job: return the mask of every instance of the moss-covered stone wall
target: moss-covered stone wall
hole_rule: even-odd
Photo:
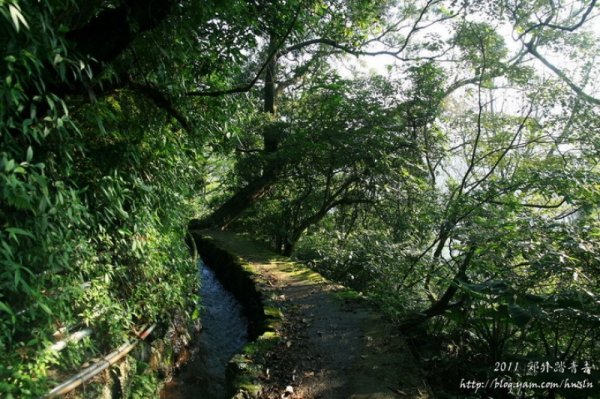
[[[248,320],[248,335],[253,341],[265,331],[265,316],[263,306],[262,294],[257,288],[257,283],[255,274],[236,257],[218,246],[215,241],[210,238],[201,236],[200,234],[194,234],[197,249],[204,262],[212,269],[223,286],[234,295],[237,300],[242,304],[244,314]]]

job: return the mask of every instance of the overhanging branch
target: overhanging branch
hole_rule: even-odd
[[[549,202],[545,204],[523,203],[518,203],[519,206],[531,208],[544,209],[556,209],[561,207],[566,201],[567,200],[563,198],[557,203],[553,203]],[[488,202],[493,204],[507,206],[511,206],[514,204],[507,202],[492,200],[488,201]]]
[[[586,101],[592,103],[596,105],[600,105],[600,100],[584,92],[582,88],[577,85],[562,71],[554,65],[539,53],[536,49],[532,43],[525,43],[525,46],[530,54],[531,54],[535,57],[551,70],[564,82],[579,96]]]
[[[550,20],[555,16],[555,10],[553,9],[551,14],[545,20],[531,26],[518,36],[518,40],[522,38],[527,34],[535,30],[546,27],[552,29],[565,31],[572,32],[579,28],[587,21],[589,16],[594,8],[596,4],[597,0],[592,0],[583,13],[579,21],[573,25],[569,26],[550,23]],[[582,10],[581,10],[575,14],[579,14]],[[512,13],[516,16],[515,12]]]
[[[255,76],[249,83],[228,89],[220,90],[197,91],[189,92],[186,95],[201,97],[216,97],[224,95],[248,92],[252,89],[259,79],[260,77],[272,61],[280,56],[279,50],[283,45],[291,33],[298,19],[301,9],[302,2],[301,2],[288,28],[283,36],[276,46],[271,50],[268,56]]]
[[[154,103],[159,108],[163,110],[177,121],[188,133],[192,134],[194,129],[192,125],[189,121],[174,105],[170,99],[166,96],[157,88],[150,85],[146,85],[130,81],[129,80],[127,87],[134,91],[143,95]]]

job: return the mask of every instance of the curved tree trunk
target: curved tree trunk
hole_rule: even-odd
[[[260,199],[277,180],[283,167],[284,161],[274,156],[277,152],[282,135],[277,124],[265,127],[263,134],[263,154],[267,160],[260,176],[243,187],[228,200],[208,216],[201,220],[192,220],[188,226],[192,229],[216,228],[225,229],[247,209]],[[276,116],[276,78],[278,58],[275,54],[270,60],[265,71],[265,85],[263,95],[264,102],[263,107],[264,112],[273,116]],[[269,55],[276,52],[277,41],[272,35],[269,47]]]
[[[408,330],[417,326],[435,316],[443,315],[448,310],[460,304],[451,304],[451,302],[458,290],[461,283],[467,281],[466,271],[475,252],[475,248],[471,248],[466,254],[464,259],[460,266],[458,271],[451,283],[444,293],[441,298],[434,303],[427,309],[406,318],[400,323],[400,330]]]
[[[224,230],[231,223],[239,217],[241,213],[261,198],[277,179],[277,174],[274,173],[264,174],[261,177],[251,182],[241,189],[212,213],[207,217],[201,220],[195,219],[190,222],[189,229],[200,229],[216,227]]]

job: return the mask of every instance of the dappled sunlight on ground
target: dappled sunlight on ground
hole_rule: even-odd
[[[216,240],[220,246],[241,257],[266,283],[264,287],[283,314],[283,324],[279,330],[280,340],[266,355],[269,360],[261,382],[264,387],[264,398],[427,398],[431,397],[423,376],[406,345],[403,337],[395,330],[394,326],[377,313],[357,294],[343,294],[348,290],[329,282],[316,272],[282,257],[273,254],[247,239],[222,231],[206,233]]]

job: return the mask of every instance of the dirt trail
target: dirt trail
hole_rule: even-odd
[[[284,258],[275,255],[247,239],[225,232],[209,232],[211,236],[224,248],[249,263],[262,275],[284,315],[281,344],[269,354],[268,371],[262,382],[265,387],[264,398],[321,398],[325,399],[398,398],[428,398],[432,397],[403,338],[395,331],[394,327],[367,305],[363,300],[349,296],[344,288],[326,281],[317,274]]]

